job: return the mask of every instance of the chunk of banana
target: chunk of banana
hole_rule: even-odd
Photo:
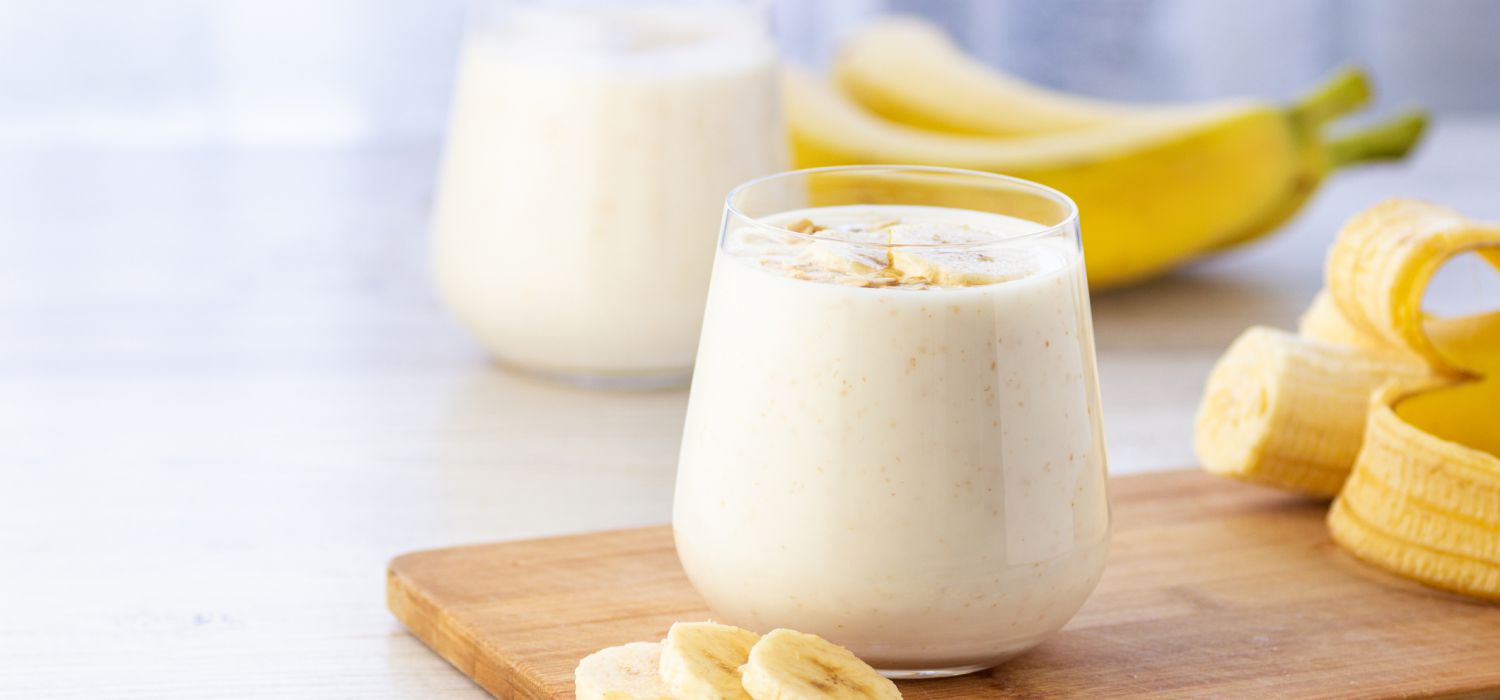
[[[893,682],[883,677],[848,650],[814,635],[778,628],[764,636],[751,650],[748,661],[742,669],[742,686],[754,700],[813,700],[898,699],[902,696]]]
[[[636,642],[601,650],[584,658],[575,669],[575,692],[577,700],[673,700],[658,671],[662,645],[654,642]]]
[[[1236,340],[1211,372],[1195,424],[1195,449],[1206,470],[1221,475],[1323,497],[1337,494],[1360,448],[1370,394],[1392,377],[1424,378],[1430,374],[1424,364],[1401,353],[1325,343],[1267,327],[1251,327]]]
[[[872,277],[879,276],[890,268],[890,250],[883,240],[877,245],[859,245],[833,241],[818,241],[807,246],[799,257],[798,261],[824,270],[862,277]]]
[[[660,669],[661,678],[674,697],[713,700],[751,700],[741,684],[740,668],[748,659],[751,649],[760,638],[754,633],[737,627],[708,622],[679,622],[672,626],[662,646]]]

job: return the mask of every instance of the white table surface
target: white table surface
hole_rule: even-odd
[[[383,564],[395,554],[412,549],[667,521],[684,393],[600,394],[550,386],[498,372],[434,301],[425,269],[425,230],[437,147],[426,143],[374,148],[240,152],[62,151],[0,153],[0,697],[225,698],[240,697],[481,698],[484,693],[405,633],[383,607]],[[1341,174],[1297,221],[1271,240],[1140,288],[1095,298],[1095,311],[1112,470],[1121,473],[1191,465],[1191,417],[1203,379],[1217,354],[1249,323],[1289,326],[1320,284],[1321,253],[1344,217],[1390,193],[1428,197],[1481,217],[1500,218],[1500,122],[1458,121],[1439,126],[1413,162]],[[1442,293],[1453,303],[1471,302],[1480,273],[1470,273]]]

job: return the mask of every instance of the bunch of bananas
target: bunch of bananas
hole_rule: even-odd
[[[1480,224],[1442,206],[1393,198],[1359,214],[1344,226],[1328,255],[1324,288],[1301,320],[1298,334],[1253,327],[1233,343],[1210,374],[1196,424],[1195,449],[1207,471],[1322,497],[1336,496],[1328,520],[1334,539],[1362,559],[1431,586],[1500,601],[1500,311],[1452,318],[1425,315],[1420,305],[1428,280],[1451,256],[1477,250],[1500,269],[1500,224]]]
[[[898,700],[902,697],[896,686],[846,649],[814,635],[777,628],[763,637],[744,629],[710,622],[675,622],[662,642],[639,642],[603,649],[583,659],[575,671],[575,693],[578,700],[670,700],[679,699],[758,700],[819,700],[831,698]]]
[[[1365,104],[1371,91],[1365,74],[1347,69],[1289,108],[1246,98],[1195,104],[1147,106],[1100,101],[1052,92],[999,73],[962,53],[937,27],[916,19],[891,18],[867,26],[845,43],[834,64],[834,83],[791,69],[783,82],[793,155],[799,167],[884,163],[947,166],[995,172],[1037,181],[1067,193],[1080,207],[1090,284],[1098,290],[1156,277],[1185,261],[1255,239],[1294,215],[1329,171],[1356,163],[1404,156],[1418,140],[1426,119],[1416,112],[1331,140],[1323,134],[1326,123]]]

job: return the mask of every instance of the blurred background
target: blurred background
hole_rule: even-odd
[[[0,362],[28,369],[31,390],[54,397],[60,382],[79,381],[75,398],[105,396],[88,379],[107,366],[124,377],[161,370],[244,371],[279,376],[363,366],[386,372],[462,373],[465,394],[496,380],[478,347],[437,303],[427,266],[431,205],[467,9],[465,0],[137,0],[126,2],[11,0],[0,4]],[[1191,412],[1213,359],[1250,322],[1289,327],[1321,283],[1322,251],[1341,222],[1354,212],[1392,194],[1432,198],[1478,217],[1499,218],[1500,104],[1500,3],[1477,0],[968,0],[779,0],[769,7],[784,54],[820,66],[861,19],[883,12],[919,13],[940,22],[983,59],[1044,85],[1113,98],[1160,100],[1243,94],[1291,99],[1336,66],[1353,62],[1369,67],[1379,94],[1370,118],[1413,104],[1432,110],[1435,125],[1412,159],[1337,174],[1298,217],[1268,240],[1094,302],[1113,469],[1127,471],[1191,465]],[[0,405],[0,427],[25,432],[72,424],[81,413],[131,426],[128,408],[143,398],[135,386],[115,397],[58,403],[52,414],[24,401]],[[196,402],[172,423],[149,417],[161,435],[236,415],[230,396],[192,385]],[[1498,285],[1487,269],[1469,263],[1435,284],[1457,310]],[[451,384],[401,384],[411,421],[428,421],[451,405]],[[670,465],[681,398],[662,399],[661,462]],[[547,402],[547,388],[494,387],[494,400]],[[332,420],[376,409],[374,403],[328,406]],[[485,423],[497,446],[523,428]],[[357,396],[380,396],[391,388],[350,381]],[[247,436],[246,450],[269,449]]]
[[[0,138],[10,145],[195,146],[331,145],[439,139],[444,127],[467,7],[465,0],[170,0],[21,2],[0,3]],[[1156,100],[1243,94],[1291,97],[1334,66],[1353,61],[1369,67],[1380,83],[1380,107],[1417,102],[1444,116],[1500,111],[1500,52],[1493,47],[1500,24],[1500,4],[1479,0],[1152,0],[1023,2],[1019,0],[777,0],[772,4],[776,31],[787,56],[818,65],[827,58],[840,36],[863,18],[881,12],[919,13],[940,21],[975,54],[1022,76],[1052,87],[1113,98]]]

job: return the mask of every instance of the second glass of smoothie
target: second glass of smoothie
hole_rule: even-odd
[[[1071,619],[1101,577],[1109,539],[1105,457],[1088,298],[1075,208],[1065,196],[1041,186],[990,174],[917,167],[859,166],[791,172],[751,182],[731,192],[712,280],[683,440],[674,507],[677,550],[689,578],[721,620],[764,632],[780,626],[815,633],[845,646],[893,678],[953,675],[991,667],[1039,643]]]
[[[759,4],[750,0],[476,0],[472,31],[466,41],[435,211],[434,269],[442,299],[495,359],[506,366],[561,381],[592,386],[642,388],[684,385],[690,373],[714,251],[714,229],[723,192],[739,183],[783,168],[784,136],[776,99],[775,55]]]

